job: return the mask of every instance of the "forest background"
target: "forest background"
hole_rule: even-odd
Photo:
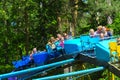
[[[50,37],[52,36],[56,37],[56,34],[59,33],[68,32],[66,33],[72,32],[73,36],[81,36],[79,35],[88,33],[90,28],[92,28],[96,30],[96,27],[100,25],[106,26],[114,30],[114,35],[119,35],[120,33],[120,0],[0,0],[0,74],[12,71],[13,69],[12,61],[21,59],[22,56],[30,54],[29,53],[31,49],[32,51],[32,48],[37,47],[38,50],[44,50],[47,42]]]

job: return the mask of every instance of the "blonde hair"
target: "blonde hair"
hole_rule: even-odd
[[[101,25],[97,27],[97,29],[102,30],[102,26]]]
[[[89,32],[94,32],[94,29],[90,29]]]
[[[50,40],[50,42],[54,43],[56,40],[54,37],[51,37]]]

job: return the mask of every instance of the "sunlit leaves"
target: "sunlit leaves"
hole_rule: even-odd
[[[117,13],[114,19],[113,24],[109,25],[108,26],[114,30],[114,34],[117,35],[119,35],[120,33],[120,13]]]

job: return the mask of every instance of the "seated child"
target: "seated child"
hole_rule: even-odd
[[[90,29],[89,34],[90,37],[95,37],[95,34],[94,29]]]
[[[95,33],[96,35],[100,35],[102,32],[102,26],[98,26],[97,28],[97,32],[96,30]]]
[[[103,26],[102,29],[102,33],[104,33],[104,37],[109,37],[105,26]]]
[[[63,49],[64,47],[64,37],[62,37],[60,41],[60,44],[59,44]]]
[[[100,35],[100,40],[104,40],[105,38],[104,39],[104,34],[102,32]]]
[[[56,47],[55,42],[56,41],[54,37],[51,37],[46,46],[47,53],[48,51],[49,53],[54,51],[55,49],[56,51]]]

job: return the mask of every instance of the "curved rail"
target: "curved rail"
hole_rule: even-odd
[[[65,74],[62,74],[51,76],[46,77],[35,79],[32,80],[51,80],[61,78],[72,76],[79,75],[87,74],[86,75],[96,72],[103,70],[104,70],[104,67],[98,67],[96,68],[89,69],[85,70],[82,70],[78,71]]]
[[[19,80],[25,80],[32,77],[37,75],[46,73],[46,72],[56,68],[62,65],[57,65],[59,66],[52,67],[43,71],[40,71],[32,73],[26,76],[24,76]]]
[[[31,73],[36,71],[40,71],[48,68],[53,67],[60,65],[63,65],[67,63],[70,63],[76,60],[74,59],[70,59],[62,61],[61,61],[49,64],[37,67],[33,68],[30,68],[28,69],[15,72],[14,72],[3,74],[0,75],[0,79],[9,78],[10,77],[14,77],[19,75],[23,75],[27,73]]]

